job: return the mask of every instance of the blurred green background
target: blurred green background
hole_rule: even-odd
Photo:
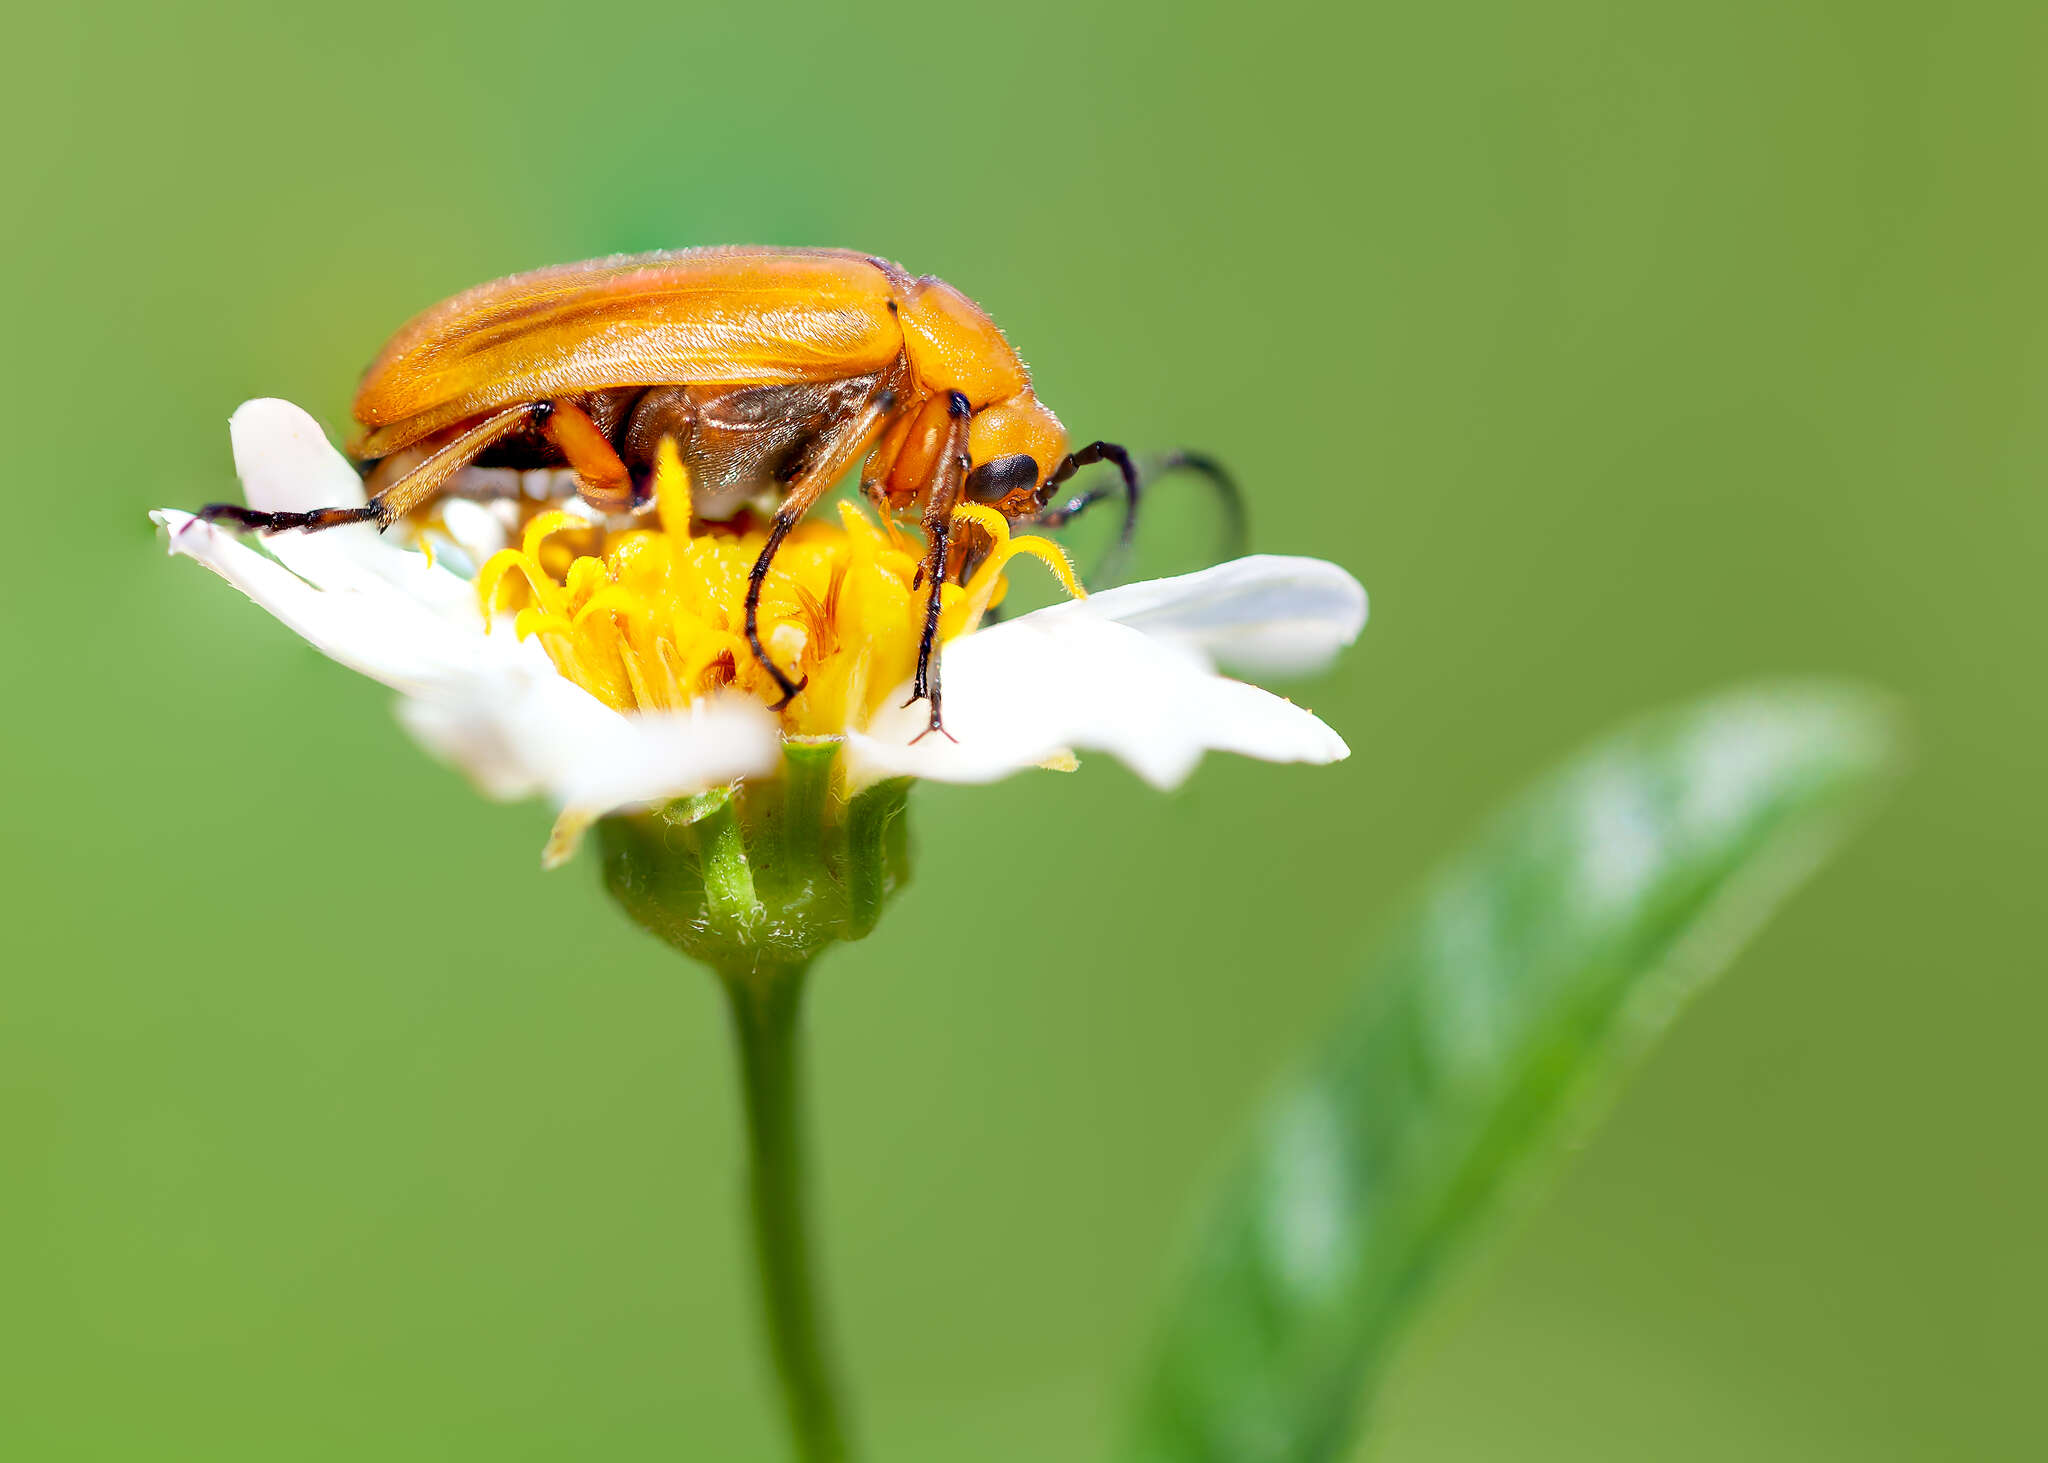
[[[1370,922],[1505,793],[1618,716],[1760,672],[1846,671],[1903,691],[1919,719],[1920,770],[1866,839],[1796,904],[1656,1057],[1549,1205],[1430,1318],[1393,1383],[1372,1457],[1934,1459],[2038,1456],[2042,1233],[2042,558],[2048,543],[2048,202],[2048,11],[2037,5],[1575,1],[1352,8],[638,6],[38,7],[10,21],[0,245],[17,560],[5,577],[6,977],[0,992],[0,1454],[12,1458],[775,1458],[748,1290],[730,1062],[716,990],[608,907],[589,860],[543,878],[544,808],[489,806],[402,739],[387,700],[155,545],[143,511],[230,491],[226,416],[245,396],[288,395],[340,429],[356,371],[414,309],[501,272],[616,250],[724,241],[848,243],[951,278],[1001,320],[1078,436],[1212,449],[1247,480],[1258,547],[1338,558],[1370,585],[1374,623],[1332,677],[1298,689],[1355,748],[1333,771],[1211,761],[1179,797],[1157,798],[1112,764],[915,796],[921,876],[871,941],[828,957],[812,1008],[829,1273],[866,1437],[889,1460],[1085,1459],[1108,1432],[1187,1203],[1268,1080],[1332,1008]],[[1142,568],[1198,562],[1215,521],[1195,493],[1157,501]]]

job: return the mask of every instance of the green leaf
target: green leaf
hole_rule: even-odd
[[[1899,737],[1890,705],[1859,689],[1811,685],[1753,688],[1655,717],[1604,741],[1542,782],[1490,826],[1473,849],[1428,885],[1365,964],[1358,996],[1308,1067],[1279,1093],[1208,1210],[1151,1363],[1126,1457],[1144,1463],[1307,1463],[1340,1455],[1416,1304],[1591,1120],[1613,1081],[1835,844],[1896,763]]]

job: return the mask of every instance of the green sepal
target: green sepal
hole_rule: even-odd
[[[909,881],[910,867],[906,812],[909,779],[890,779],[847,798],[840,774],[840,741],[820,738],[788,740],[779,774],[676,800],[650,812],[608,817],[597,825],[606,887],[635,921],[677,949],[729,977],[761,969],[802,966],[835,941],[861,939],[873,928],[886,901]]]

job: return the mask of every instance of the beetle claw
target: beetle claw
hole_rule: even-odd
[[[957,745],[959,740],[943,727],[939,701],[936,695],[927,696],[919,692],[903,704],[906,708],[920,699],[926,699],[930,705],[930,715],[927,727],[910,740],[909,745],[915,745],[926,737],[936,732]]]
[[[770,706],[770,710],[778,713],[784,709],[807,687],[809,678],[807,674],[792,685],[778,677],[778,681],[784,688],[784,693],[781,698]]]

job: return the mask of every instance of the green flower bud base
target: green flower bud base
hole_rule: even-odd
[[[840,744],[834,739],[786,742],[782,775],[675,801],[652,813],[604,818],[598,828],[607,889],[638,923],[680,951],[730,977],[761,967],[802,967],[834,941],[861,939],[872,930],[886,901],[908,881],[907,778],[882,782],[847,800],[837,789]]]

